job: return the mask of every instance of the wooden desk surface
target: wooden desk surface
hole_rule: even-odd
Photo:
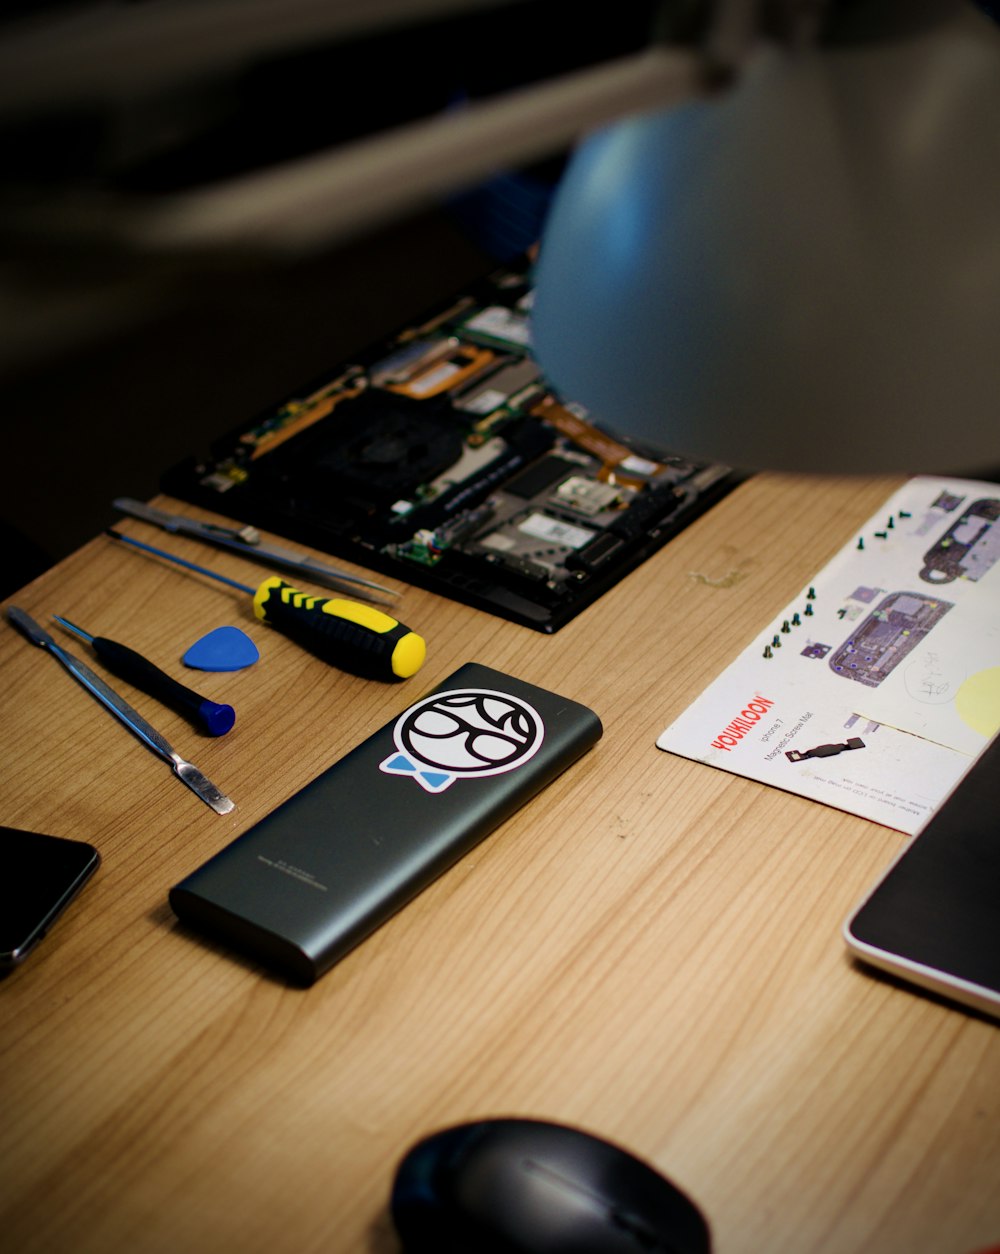
[[[51,660],[3,621],[2,822],[97,844],[104,862],[96,877],[27,962],[1,984],[0,1234],[8,1251],[390,1254],[398,1248],[385,1208],[396,1162],[411,1142],[447,1123],[510,1113],[572,1122],[627,1145],[689,1191],[710,1218],[717,1252],[968,1254],[1000,1239],[1000,1031],[995,1024],[866,974],[849,960],[839,933],[844,918],[906,839],[883,827],[656,750],[655,737],[854,533],[896,485],[888,480],[810,481],[760,476],[745,485],[560,633],[550,638],[409,588],[398,613],[430,640],[426,668],[403,687],[366,682],[327,668],[250,618],[246,597],[99,538],[13,599],[41,621],[56,612],[165,661],[214,625],[242,624],[259,643],[263,659],[247,672],[198,678],[200,688],[237,706],[235,731],[213,742],[120,681],[115,683],[238,804],[231,816],[217,817]],[[594,750],[306,992],[290,987],[180,929],[165,900],[170,886],[466,660],[478,660],[588,704],[602,716],[606,735]],[[174,537],[168,547],[250,583],[263,574],[238,558]],[[158,542],[141,523],[131,533]]]

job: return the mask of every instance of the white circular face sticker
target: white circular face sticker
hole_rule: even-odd
[[[441,792],[458,778],[481,778],[516,769],[532,758],[542,743],[545,728],[538,713],[524,701],[503,692],[475,689],[463,689],[436,694],[412,706],[399,717],[392,731],[397,751],[379,765],[386,774],[410,775],[429,792]]]

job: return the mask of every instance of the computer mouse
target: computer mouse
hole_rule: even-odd
[[[581,1129],[533,1119],[505,1118],[466,1123],[436,1132],[413,1146],[398,1165],[391,1197],[391,1215],[406,1251],[450,1254],[709,1254],[711,1243],[708,1225],[696,1204],[657,1171],[622,1148]]]

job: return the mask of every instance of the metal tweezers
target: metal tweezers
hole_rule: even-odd
[[[341,589],[348,584],[357,595],[363,595],[372,600],[397,597],[398,593],[372,581],[331,567],[283,548],[262,545],[256,527],[231,528],[203,522],[168,512],[130,498],[117,498],[111,503],[119,511],[152,523],[170,532],[181,533],[239,552],[249,559],[281,566],[326,587]]]

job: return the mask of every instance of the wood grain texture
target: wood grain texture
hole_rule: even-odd
[[[426,668],[404,686],[374,684],[329,669],[252,619],[247,597],[99,538],[12,599],[41,621],[55,613],[129,644],[166,665],[211,626],[239,624],[259,643],[262,661],[243,673],[197,676],[200,689],[238,709],[234,732],[212,741],[121,681],[114,684],[238,804],[231,816],[217,817],[59,668],[3,621],[2,818],[7,824],[95,842],[104,858],[100,872],[32,957],[0,986],[3,1110],[0,1133],[0,1225],[4,1248],[22,1254],[246,1250],[247,1254],[396,1254],[386,1204],[396,1162],[412,1141],[447,1122],[517,1113],[572,1122],[624,1143],[692,1193],[711,1221],[717,1253],[968,1254],[1000,1238],[1000,1032],[995,1024],[867,974],[848,960],[840,925],[905,838],[883,827],[656,750],[655,737],[851,537],[896,485],[890,480],[813,480],[757,476],[552,638],[408,588],[397,612],[430,641]],[[466,660],[493,666],[592,706],[606,726],[598,746],[307,991],[297,990],[179,928],[166,904],[166,889]],[[237,557],[174,537],[170,549],[252,584],[264,575]]]

